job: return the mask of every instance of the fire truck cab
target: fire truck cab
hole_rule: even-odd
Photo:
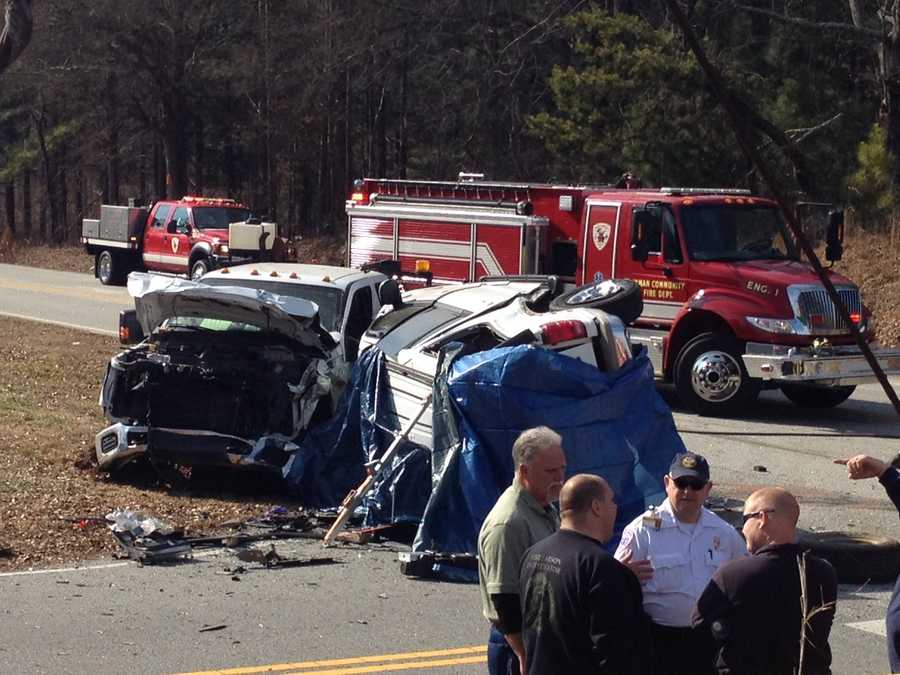
[[[740,411],[764,386],[779,387],[789,399],[802,406],[823,408],[838,405],[852,395],[855,385],[875,378],[811,266],[801,260],[797,247],[774,202],[742,190],[666,187],[654,189],[601,186],[576,186],[484,181],[479,175],[469,175],[456,182],[373,179],[358,180],[348,206],[348,266],[358,266],[384,259],[397,259],[403,269],[429,267],[434,283],[462,283],[496,275],[554,274],[571,289],[610,279],[633,279],[642,289],[644,310],[629,328],[631,342],[646,347],[658,379],[673,382],[684,404],[702,414],[729,415]],[[858,287],[844,276],[828,272],[851,316],[869,341],[874,340],[873,319],[861,300]],[[900,373],[900,350],[877,349],[876,356],[888,375]],[[572,306],[592,304],[594,295],[589,292],[569,293],[557,299]]]

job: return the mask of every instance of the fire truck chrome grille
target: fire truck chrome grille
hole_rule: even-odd
[[[846,330],[847,326],[841,319],[834,304],[828,296],[826,290],[807,290],[800,293],[797,300],[797,304],[799,311],[799,317],[814,333],[823,331]],[[837,289],[839,296],[850,314],[861,314],[862,310],[860,297],[858,289]]]

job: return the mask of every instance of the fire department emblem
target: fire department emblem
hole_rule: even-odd
[[[692,469],[696,468],[697,464],[697,460],[695,458],[690,456],[687,456],[682,459],[682,466],[685,468]]]
[[[174,237],[171,241],[171,245],[172,251],[173,253],[177,253],[179,246],[179,239]]]
[[[593,225],[592,232],[592,236],[593,242],[598,251],[602,251],[609,241],[611,232],[611,225],[603,222],[598,222]]]

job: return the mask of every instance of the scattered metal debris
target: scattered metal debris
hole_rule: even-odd
[[[435,565],[442,565],[459,568],[464,570],[477,571],[478,567],[476,556],[469,554],[443,553],[427,551],[425,552],[403,552],[399,553],[401,573],[406,576],[428,578],[435,576],[436,572]]]

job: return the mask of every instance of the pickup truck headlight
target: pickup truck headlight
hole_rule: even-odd
[[[219,254],[228,254],[229,252],[229,246],[226,244],[219,244],[217,248]]]
[[[799,334],[797,329],[795,320],[791,319],[785,319],[762,317],[749,317],[748,315],[747,320],[750,324],[759,329],[768,332],[782,334]]]

